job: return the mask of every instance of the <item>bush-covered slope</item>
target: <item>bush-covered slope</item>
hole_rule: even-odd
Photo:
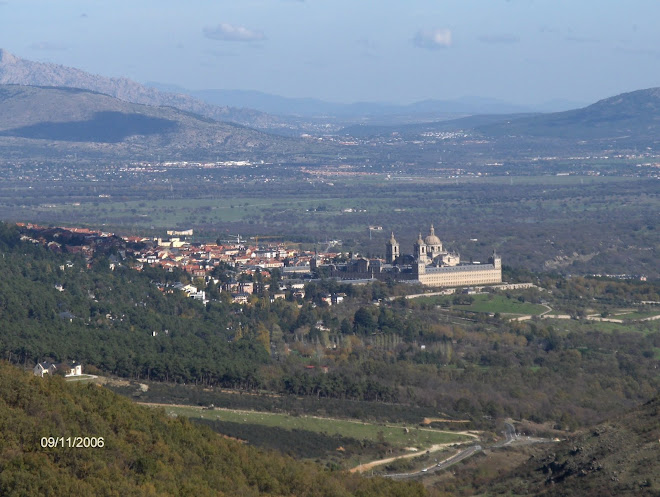
[[[169,419],[163,412],[137,406],[105,389],[92,384],[84,385],[68,384],[61,378],[37,378],[0,362],[0,496],[29,496],[33,495],[157,496],[291,495],[301,496],[391,496],[412,497],[425,494],[421,485],[398,483],[376,479],[364,479],[338,472],[333,473],[271,453],[265,453],[219,436],[210,430],[196,426],[184,419]],[[67,437],[104,437],[103,448],[68,448]],[[41,437],[64,437],[64,442],[53,448],[42,448]]]
[[[483,486],[476,494],[524,496],[530,495],[550,497],[569,496],[595,496],[604,497],[625,496],[648,497],[660,495],[660,396],[650,402],[588,430],[559,444],[545,447],[542,453],[534,456],[521,466],[508,474],[499,475],[497,483]]]

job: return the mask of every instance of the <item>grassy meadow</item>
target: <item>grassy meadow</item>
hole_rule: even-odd
[[[406,426],[402,424],[381,424],[349,420],[325,418],[310,416],[293,416],[288,414],[242,411],[219,409],[206,409],[195,407],[168,406],[164,409],[169,415],[184,416],[191,418],[215,419],[230,422],[252,424],[281,428],[288,430],[302,430],[330,435],[338,435],[363,440],[385,442],[395,447],[414,447],[421,450],[437,444],[466,442],[474,438],[466,435],[416,426]]]

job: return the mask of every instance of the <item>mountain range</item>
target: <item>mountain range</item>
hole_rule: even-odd
[[[0,84],[6,84],[79,88],[105,94],[127,102],[155,106],[168,106],[220,121],[232,122],[253,127],[265,127],[276,118],[254,110],[225,107],[209,104],[188,95],[164,92],[138,83],[126,78],[112,78],[91,74],[75,68],[54,64],[30,61],[17,57],[0,48]]]
[[[660,88],[640,90],[611,97],[582,108],[554,113],[524,113],[499,102],[485,99],[454,102],[428,101],[402,106],[370,103],[332,104],[312,99],[288,99],[256,92],[209,90],[195,92],[191,95],[173,93],[142,85],[125,78],[107,78],[64,66],[22,60],[0,49],[0,84],[4,84],[0,105],[0,130],[2,136],[17,139],[52,139],[60,142],[129,144],[131,136],[142,136],[142,144],[165,147],[165,152],[193,150],[203,153],[255,150],[300,151],[311,144],[260,133],[245,127],[288,135],[332,133],[363,137],[400,133],[405,136],[427,131],[469,130],[492,139],[586,141],[607,145],[611,142],[627,146],[654,146],[660,129]],[[350,126],[342,129],[342,118],[349,124],[352,119],[367,122],[385,121],[398,111],[394,126]],[[240,106],[252,104],[274,112],[298,112],[302,117],[280,117],[255,110],[220,105],[228,102]],[[83,89],[87,92],[65,91],[63,87]],[[244,127],[230,126],[227,122],[238,123]],[[171,90],[188,91],[177,87],[166,87]],[[328,118],[319,118],[317,113],[328,114]],[[111,128],[115,129],[115,135],[108,134]]]
[[[202,159],[222,154],[226,157],[248,152],[272,152],[287,151],[293,154],[303,146],[301,140],[275,136],[235,124],[219,122],[170,107],[160,107],[131,103],[100,93],[84,89],[11,85],[0,85],[0,147],[14,156],[49,157],[78,153],[138,159],[150,157],[156,151],[171,158]]]
[[[634,142],[652,143],[656,141],[660,130],[660,88],[651,88],[621,94],[602,100],[583,108],[562,112],[521,117],[514,119],[507,119],[499,122],[477,126],[476,129],[491,136],[518,136],[594,140],[612,140]]]
[[[475,97],[463,97],[452,100],[429,99],[403,105],[373,102],[338,103],[312,98],[289,98],[252,90],[225,90],[215,89],[193,90],[174,85],[150,82],[146,85],[165,91],[189,95],[211,104],[254,109],[274,115],[316,118],[356,119],[394,117],[422,120],[437,119],[443,116],[453,116],[471,114],[500,114],[559,111],[574,108],[580,105],[574,102],[555,101],[539,106],[527,106],[517,105],[491,98]]]
[[[381,136],[388,136],[395,132],[406,137],[411,137],[424,132],[440,132],[460,130],[467,130],[494,140],[502,139],[533,140],[587,141],[606,145],[611,142],[624,146],[651,146],[658,141],[658,135],[660,131],[660,88],[651,88],[622,94],[604,99],[585,107],[568,111],[551,113],[485,114],[474,115],[442,121],[393,126],[353,125],[340,130],[338,134],[363,138]]]
[[[88,73],[79,69],[55,64],[30,61],[15,56],[0,48],[0,84],[14,84],[36,86],[51,86],[80,88],[106,94],[128,102],[159,106],[169,106],[216,120],[236,123],[259,129],[282,131],[292,127],[304,131],[310,128],[300,123],[299,119],[321,119],[342,121],[346,124],[366,121],[387,124],[403,124],[413,122],[440,120],[475,114],[503,114],[562,110],[575,107],[577,103],[564,101],[552,101],[539,106],[530,107],[517,105],[490,98],[478,97],[464,97],[453,100],[430,99],[405,105],[372,102],[340,103],[328,102],[311,98],[288,98],[256,91],[207,89],[203,90],[190,90],[179,86],[156,83],[141,84],[126,78],[112,78]]]

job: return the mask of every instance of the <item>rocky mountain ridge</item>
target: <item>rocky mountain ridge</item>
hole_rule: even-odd
[[[96,75],[74,68],[56,64],[29,61],[15,56],[3,49],[0,49],[0,84],[35,86],[67,87],[84,89],[108,95],[127,102],[155,106],[169,106],[219,121],[230,122],[252,127],[268,128],[277,124],[277,118],[254,110],[218,106],[209,104],[186,95],[166,92],[140,84],[127,78],[115,78]]]
[[[303,148],[301,140],[274,136],[235,124],[219,122],[170,107],[159,107],[131,103],[100,93],[83,89],[8,85],[0,85],[0,150],[4,151],[6,157],[60,157],[73,154],[87,154],[91,156],[111,156],[117,158],[144,159],[155,154],[186,160],[205,160],[219,156],[228,157],[243,157],[257,153],[276,154],[282,152],[295,153]]]

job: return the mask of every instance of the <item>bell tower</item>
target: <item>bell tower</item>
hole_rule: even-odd
[[[494,268],[497,269],[501,269],[501,257],[497,254],[495,250],[494,249],[492,255],[489,259],[489,263],[493,264]]]
[[[386,263],[393,264],[395,260],[399,257],[400,253],[400,247],[394,236],[392,231],[391,237],[386,244]]]
[[[417,259],[416,264],[417,265],[413,266],[414,272],[418,277],[425,274],[426,272],[426,262],[420,259]]]
[[[414,257],[416,260],[425,264],[427,263],[427,246],[425,242],[422,237],[421,232],[420,232],[417,240],[414,245]]]

